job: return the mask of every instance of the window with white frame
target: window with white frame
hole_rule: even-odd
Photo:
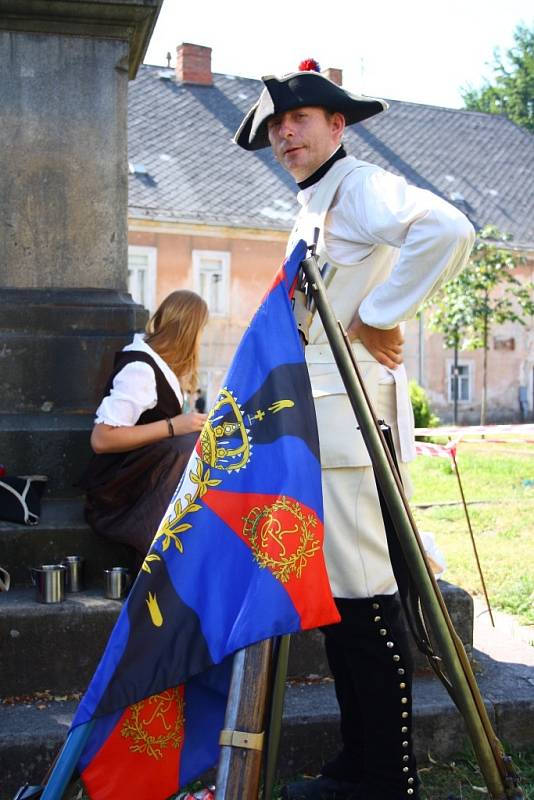
[[[201,295],[208,305],[209,311],[212,316],[227,316],[229,312],[229,289],[230,253],[225,251],[193,250],[193,269],[194,289]]]
[[[459,362],[457,366],[458,394],[458,402],[470,402],[472,398],[472,385],[473,381],[472,366],[471,362]],[[454,385],[455,371],[455,366],[453,361],[448,361],[448,396],[449,402],[453,402],[455,397]]]
[[[156,305],[157,250],[155,247],[135,246],[132,245],[128,247],[128,291],[131,295],[134,301],[146,307],[151,314],[155,311]]]

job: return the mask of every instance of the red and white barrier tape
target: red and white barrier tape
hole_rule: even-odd
[[[420,442],[415,441],[416,455],[424,455],[451,458],[456,455],[456,450],[457,442],[456,440],[445,445],[441,445],[432,443]]]
[[[416,441],[416,454],[450,458],[455,457],[457,448],[460,440],[471,436],[484,436],[484,442],[496,442],[501,440],[489,438],[495,436],[517,436],[529,443],[534,443],[534,424],[519,424],[515,425],[499,425],[477,426],[432,428],[415,428],[415,436],[454,437],[445,445]]]

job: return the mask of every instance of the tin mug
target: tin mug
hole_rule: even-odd
[[[64,599],[66,567],[61,564],[46,564],[35,568],[30,568],[30,572],[32,581],[37,590],[37,598],[40,603],[56,603],[63,602]]]
[[[73,593],[81,591],[83,588],[83,577],[84,559],[82,556],[70,555],[69,556],[65,556],[62,563],[66,567],[65,590],[68,593]]]
[[[113,568],[104,570],[105,578],[105,596],[110,599],[120,600],[124,598],[127,594],[132,581],[130,571],[124,567],[111,567]]]

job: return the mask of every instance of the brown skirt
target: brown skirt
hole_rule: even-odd
[[[196,443],[197,433],[167,439],[124,454],[119,459],[106,456],[94,456],[82,485],[86,490],[85,516],[94,531],[111,540],[133,546],[143,559],[146,554]]]

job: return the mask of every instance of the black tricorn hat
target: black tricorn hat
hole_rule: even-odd
[[[343,114],[348,126],[371,117],[388,108],[386,101],[375,98],[351,94],[317,71],[298,71],[281,77],[267,76],[262,78],[265,85],[259,99],[247,113],[233,139],[238,145],[247,150],[258,150],[269,146],[267,127],[267,120],[274,115],[302,107],[322,107],[332,112],[339,112]]]

